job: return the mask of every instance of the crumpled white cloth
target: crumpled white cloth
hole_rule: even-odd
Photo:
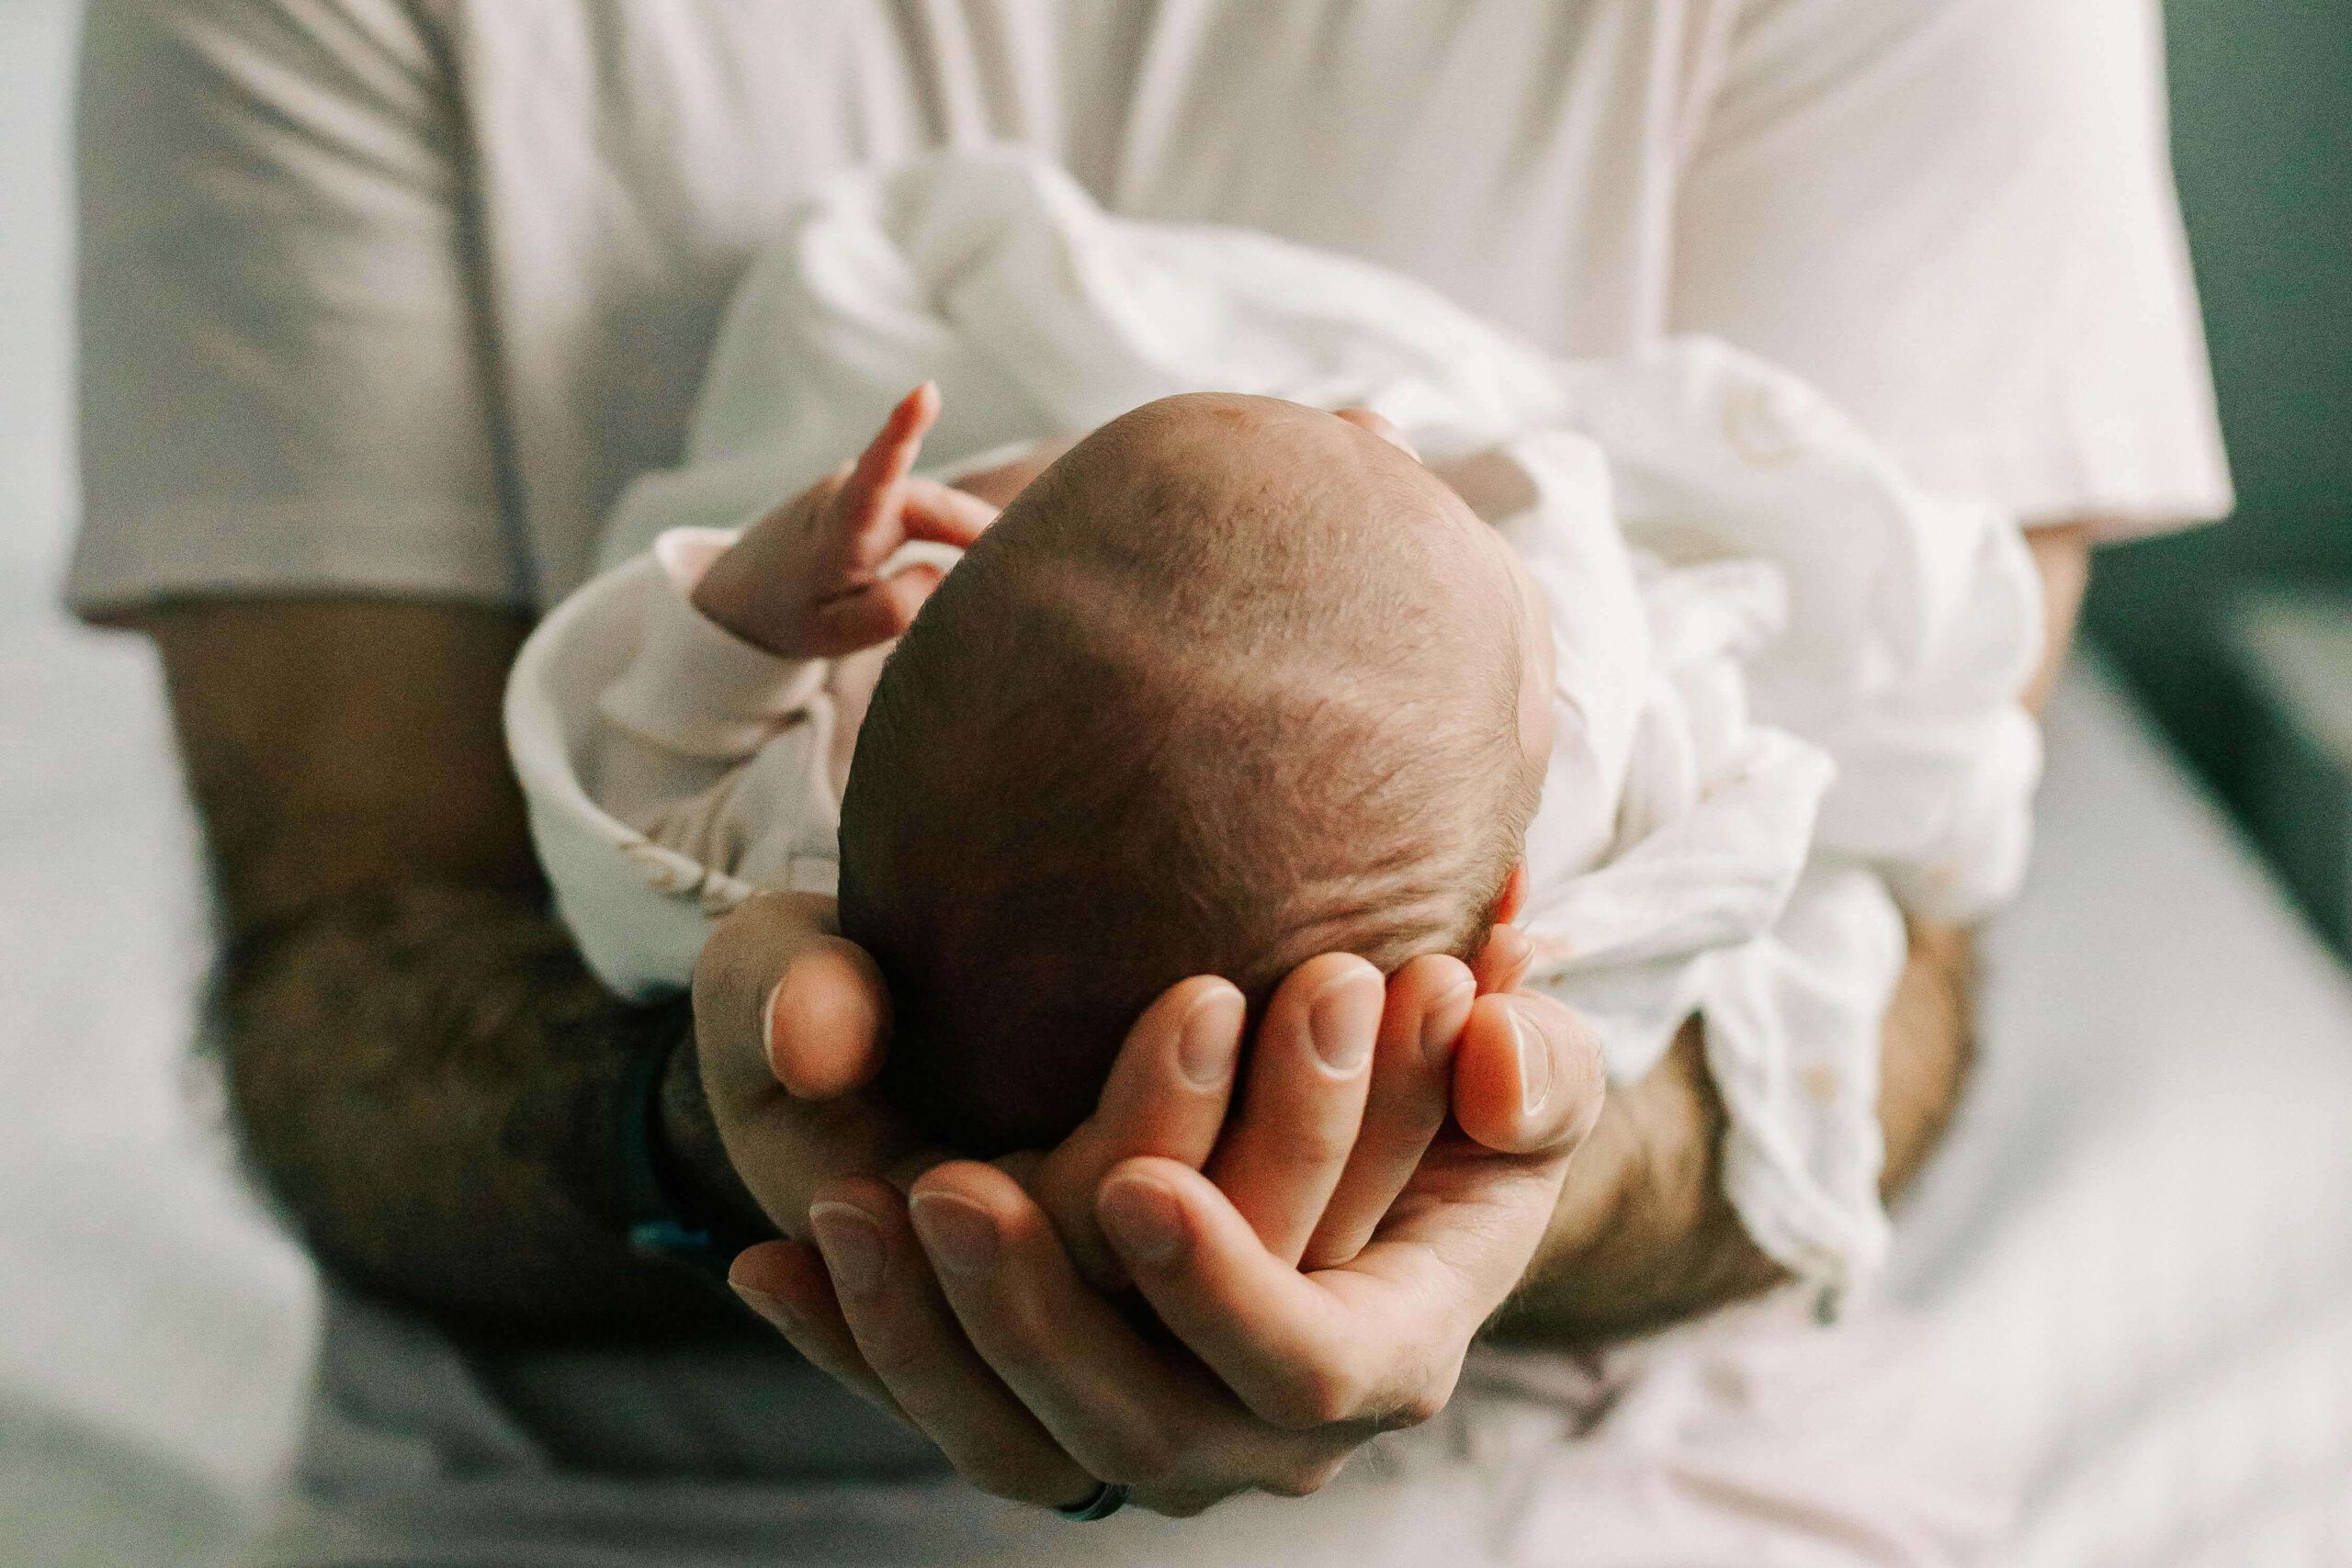
[[[1477,320],[1408,277],[1252,232],[1110,217],[1057,168],[1020,151],[992,149],[840,177],[805,208],[746,275],[724,319],[681,467],[634,482],[609,519],[601,575],[555,610],[522,651],[507,696],[508,736],[560,908],[606,982],[635,995],[684,983],[710,919],[742,896],[737,867],[707,865],[607,814],[582,783],[608,690],[646,687],[647,626],[679,611],[678,587],[648,553],[657,536],[677,526],[740,526],[857,451],[898,396],[929,378],[944,396],[925,455],[947,470],[983,461],[1008,444],[1087,430],[1154,397],[1211,388],[1379,410],[1431,457],[1493,453],[1521,501],[1490,511],[1549,596],[1558,652],[1557,741],[1529,845],[1533,977],[1593,1022],[1615,1081],[1639,1078],[1694,1012],[1728,1113],[1725,1184],[1757,1243],[1804,1278],[1840,1289],[1869,1276],[1885,1254],[1876,1106],[1879,1024],[1906,953],[1901,915],[1968,920],[2007,898],[2022,876],[2040,742],[2017,699],[2041,651],[2040,583],[2015,523],[1994,507],[1928,493],[1805,385],[1718,342],[1675,340],[1623,361],[1560,362]]]

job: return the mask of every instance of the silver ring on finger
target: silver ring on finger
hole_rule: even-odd
[[[1074,1522],[1091,1522],[1106,1518],[1123,1508],[1129,1499],[1131,1488],[1124,1483],[1102,1482],[1088,1497],[1073,1505],[1056,1506],[1053,1511],[1062,1517]]]

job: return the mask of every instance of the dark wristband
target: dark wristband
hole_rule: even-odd
[[[718,1205],[702,1201],[666,1136],[662,1105],[663,1086],[675,1051],[692,1044],[693,1030],[690,1011],[664,1010],[664,1019],[676,1018],[675,1025],[660,1029],[630,1054],[618,1096],[617,1164],[627,1222],[626,1239],[631,1253],[646,1260],[684,1269],[724,1290],[733,1258],[745,1248],[774,1238],[774,1233],[758,1231]]]

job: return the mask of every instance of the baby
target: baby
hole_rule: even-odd
[[[1270,399],[1201,393],[1157,400],[1102,427],[1026,488],[933,593],[873,688],[839,807],[839,887],[843,930],[882,965],[896,1010],[886,1090],[954,1145],[981,1156],[1054,1144],[1091,1110],[1123,1032],[1154,995],[1191,974],[1222,974],[1260,1003],[1286,971],[1317,953],[1349,950],[1386,969],[1422,951],[1472,955],[1509,905],[1549,751],[1550,639],[1539,600],[1510,548],[1438,479],[1394,444],[1329,413]],[[944,531],[906,477],[938,403],[928,385],[904,400],[847,479],[769,514],[691,584],[692,612],[774,657],[776,690],[806,677],[806,660],[854,651],[838,609],[886,590],[872,563],[908,532]],[[754,781],[764,749],[678,807],[657,739],[629,733],[623,703],[600,770],[659,801],[638,825],[674,847],[745,844],[774,830],[775,804]],[[805,741],[778,738],[773,766],[805,766]]]
[[[1401,276],[1259,233],[1120,218],[1033,153],[985,148],[842,175],[752,260],[722,321],[680,466],[636,479],[608,517],[599,570],[550,614],[519,655],[506,704],[509,741],[558,903],[593,967],[618,992],[650,997],[685,984],[711,923],[759,887],[840,894],[844,928],[882,963],[898,1012],[888,1088],[949,1139],[976,1153],[1046,1144],[1086,1112],[1118,1036],[1157,990],[1192,973],[1220,972],[1254,995],[1312,953],[1348,949],[1387,967],[1417,951],[1471,952],[1499,919],[1531,938],[1529,980],[1571,1004],[1597,1032],[1612,1081],[1640,1078],[1694,1017],[1724,1108],[1725,1191],[1758,1245],[1803,1277],[1843,1286],[1884,1256],[1876,1083],[1880,1023],[1905,955],[1905,918],[1973,920],[2009,896],[2023,868],[2039,736],[2017,700],[2039,651],[2038,580],[2013,521],[1991,506],[1922,491],[1868,434],[1789,375],[1704,339],[1663,343],[1610,360],[1563,361]],[[990,517],[953,479],[1004,469],[1006,446],[1093,431]],[[951,466],[915,476],[918,447]]]

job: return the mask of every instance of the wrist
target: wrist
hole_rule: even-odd
[[[728,759],[750,756],[820,693],[827,671],[821,661],[789,657],[760,643],[707,611],[691,594],[707,562],[702,558],[725,536],[714,530],[680,528],[662,535],[652,548],[662,583],[646,597],[635,655],[598,698],[598,710],[609,724],[644,741],[690,759]]]
[[[1783,1276],[1748,1237],[1722,1186],[1720,1150],[1725,1117],[1706,1072],[1695,1020],[1655,1069],[1638,1083],[1611,1090],[1595,1131],[1572,1161],[1560,1203],[1525,1281],[1495,1326],[1503,1337],[1582,1345],[1617,1340],[1770,1288]]]
[[[648,1136],[655,1171],[681,1223],[721,1235],[769,1239],[777,1232],[728,1156],[704,1087],[689,1023],[684,1036],[667,1051],[654,1091]]]

